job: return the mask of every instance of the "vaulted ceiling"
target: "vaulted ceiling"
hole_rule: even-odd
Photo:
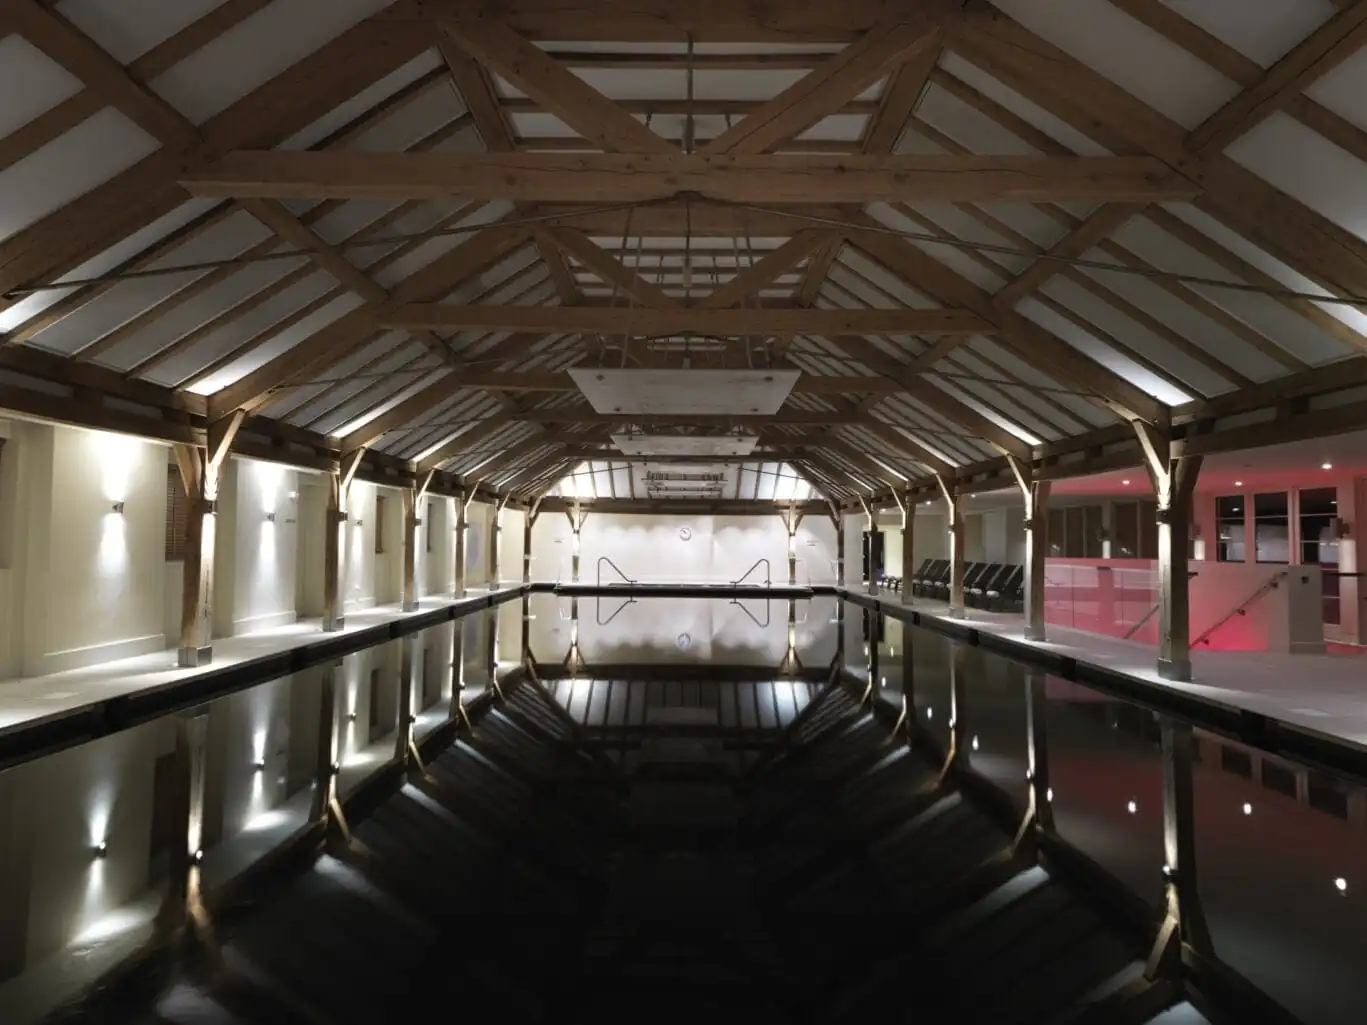
[[[646,0],[457,2],[453,0],[0,0],[0,409],[198,443],[216,421],[246,411],[241,451],[321,467],[361,450],[374,472],[426,473],[522,499],[547,492],[573,467],[614,489],[648,479],[608,438],[615,430],[758,434],[754,459],[720,466],[737,499],[796,472],[834,500],[867,499],[937,474],[963,474],[1008,455],[1042,461],[1132,438],[1127,420],[1168,427],[1257,409],[1333,412],[1331,429],[1362,425],[1345,414],[1367,382],[1367,3],[1362,0],[840,0]],[[800,369],[799,381],[777,414],[721,417],[596,413],[565,371],[571,367]]]

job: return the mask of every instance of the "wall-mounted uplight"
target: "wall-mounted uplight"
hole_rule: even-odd
[[[198,849],[192,853],[192,861],[194,865],[201,865],[204,858],[204,852],[202,849]]]
[[[1054,794],[1052,788],[1047,788],[1046,793],[1046,800],[1048,803],[1052,803]]]
[[[1238,487],[1242,487],[1243,485],[1243,481],[1239,480],[1234,481],[1234,486]]]
[[[264,759],[259,759],[253,763],[253,769],[257,772],[264,772],[268,766]]]
[[[1252,813],[1253,809],[1252,804],[1247,802],[1243,804],[1242,809],[1244,815],[1249,817]]]
[[[1335,888],[1339,894],[1346,895],[1347,889],[1347,883],[1346,879],[1342,877],[1338,877],[1334,881]]]
[[[363,521],[361,518],[357,518],[354,522],[354,526],[359,529],[363,526]]]
[[[971,740],[971,749],[978,752],[980,745],[978,736],[974,735]]]
[[[272,511],[265,514],[265,522],[272,523],[276,522],[276,513]]]
[[[1320,465],[1322,470],[1328,471],[1333,469],[1333,464],[1329,462],[1325,462]]]
[[[108,845],[107,841],[101,841],[95,845],[93,849],[94,856],[98,859],[102,859],[106,857],[108,852]]]
[[[928,707],[926,710],[926,714],[927,720],[933,720],[933,707]]]
[[[1121,482],[1123,486],[1129,486],[1131,482],[1130,481],[1129,479],[1123,479],[1122,482]]]
[[[1137,813],[1137,802],[1131,799],[1127,804],[1127,809],[1128,813],[1132,815]]]
[[[125,501],[116,501],[112,503],[112,511],[116,514],[123,515],[125,511]]]

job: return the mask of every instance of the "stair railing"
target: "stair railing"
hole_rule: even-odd
[[[1288,576],[1290,570],[1284,570],[1275,574],[1261,585],[1252,595],[1239,605],[1232,609],[1191,642],[1191,647],[1207,643],[1214,633],[1235,617],[1247,615],[1248,609],[1274,590],[1278,589],[1282,580]]]

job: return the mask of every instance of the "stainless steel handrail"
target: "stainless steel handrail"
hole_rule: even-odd
[[[755,562],[738,580],[732,581],[732,586],[737,586],[744,582],[759,566],[763,565],[766,571],[765,582],[765,586],[772,586],[772,572],[770,560],[766,557],[762,557]]]
[[[604,562],[610,566],[621,577],[623,581],[629,585],[633,585],[638,582],[630,578],[608,557],[602,555],[597,561],[597,584],[602,586],[602,570]]]

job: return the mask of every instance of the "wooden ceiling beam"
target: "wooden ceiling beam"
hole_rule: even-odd
[[[943,21],[950,17],[948,7],[913,11],[903,24],[877,26],[822,65],[808,73],[702,147],[700,153],[712,155],[767,152],[798,135],[919,54],[938,47]]]
[[[1196,206],[1295,270],[1340,296],[1367,295],[1367,242],[1222,155],[1201,156],[1188,149],[1186,130],[1080,61],[1005,17],[980,23],[976,32],[955,38],[955,51],[1038,105],[1112,150],[1151,153],[1204,188]]]
[[[468,306],[417,303],[399,306],[381,315],[380,326],[427,329],[536,331],[614,335],[673,335],[680,334],[765,336],[807,334],[831,337],[858,335],[921,334],[965,334],[992,333],[994,326],[977,313],[953,309],[858,309],[789,309],[761,308],[711,309],[689,308],[658,309],[586,306],[582,307]]]
[[[1168,413],[1166,405],[1032,321],[1015,312],[994,306],[990,294],[916,247],[884,233],[851,234],[852,241],[888,269],[943,302],[949,302],[973,310],[994,323],[1001,340],[1031,362],[1047,367],[1052,376],[1071,381],[1116,409],[1124,417],[1154,423],[1163,421]],[[863,215],[851,215],[870,227],[882,227],[878,222]]]
[[[518,421],[548,424],[602,423],[617,424],[690,424],[714,426],[728,426],[734,424],[774,425],[779,424],[816,425],[842,424],[848,422],[848,414],[842,411],[829,410],[825,411],[782,409],[778,413],[767,415],[666,414],[652,413],[614,414],[598,413],[585,403],[573,406],[543,407],[516,412],[511,418]]]
[[[584,266],[609,286],[644,305],[663,308],[678,306],[678,301],[625,265],[621,260],[595,243],[579,229],[567,227],[553,227],[539,230],[534,233]]]
[[[354,350],[374,336],[384,307],[376,302],[347,313],[209,398],[211,414],[217,418],[237,408],[255,409],[268,401],[272,392],[314,369]],[[494,225],[476,234],[398,284],[391,292],[392,301],[401,304],[410,300],[444,294],[457,282],[464,281],[525,244],[525,233],[517,229],[502,229]]]
[[[218,197],[402,199],[456,197],[524,202],[619,203],[655,201],[686,194],[734,203],[769,204],[827,204],[912,201],[1153,202],[1195,198],[1202,190],[1154,157],[920,156],[691,155],[536,153],[490,154],[240,150],[226,155],[212,167],[183,174],[181,182],[193,195]]]
[[[819,254],[831,244],[832,232],[814,229],[800,232],[779,247],[766,253],[761,259],[745,268],[738,267],[735,275],[697,303],[701,308],[726,308],[743,303],[746,299]]]
[[[1283,108],[1310,86],[1357,53],[1367,41],[1367,0],[1357,0],[1342,9],[1283,56],[1254,84],[1229,101],[1190,133],[1185,143],[1195,153],[1207,153],[1221,151],[1273,113]]]
[[[453,18],[440,23],[442,34],[483,65],[508,81],[551,113],[605,150],[665,154],[678,152],[674,145],[653,132],[581,78],[572,73],[500,20]]]
[[[179,173],[212,161],[220,154],[240,147],[269,147],[283,141],[418,55],[431,45],[430,27],[411,18],[403,19],[373,18],[358,23],[197,128],[208,145],[186,149],[166,146],[0,243],[0,310],[11,306],[20,297],[4,298],[5,294],[32,283],[54,280],[166,215],[185,202],[185,192],[176,184]]]

